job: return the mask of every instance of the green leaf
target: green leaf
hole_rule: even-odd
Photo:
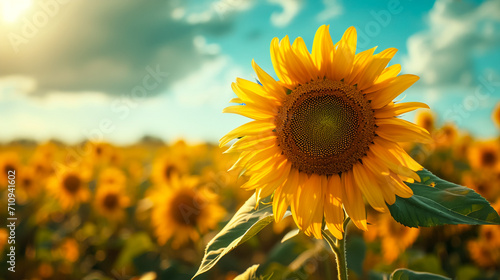
[[[133,258],[143,253],[154,249],[155,247],[148,234],[144,232],[140,232],[134,234],[128,238],[123,249],[120,254],[120,255],[114,265],[115,268],[118,269],[122,268],[131,262]]]
[[[296,236],[300,233],[300,230],[298,229],[294,229],[290,231],[282,238],[281,243],[283,243]]]
[[[267,280],[271,279],[271,276],[263,277],[265,276],[257,276],[257,271],[259,267],[259,265],[257,264],[250,267],[243,273],[234,278],[234,280]]]
[[[366,253],[366,245],[364,240],[362,236],[353,235],[346,239],[346,249],[347,253],[346,255],[348,268],[354,272],[359,276],[363,276],[363,265]]]
[[[243,273],[234,278],[234,280],[253,280],[258,279],[257,274],[257,270],[259,266],[260,265],[256,264],[250,267]]]
[[[400,223],[409,227],[417,227],[422,226],[426,227],[449,224],[468,224],[473,225],[496,224],[500,224],[500,217],[498,214],[484,198],[471,189],[441,179],[426,170],[422,170],[417,172],[421,179],[421,183],[406,183],[413,191],[413,196],[409,198],[403,198],[396,196],[396,201],[393,205],[389,205],[389,209],[393,218]]]
[[[417,272],[406,269],[397,269],[391,274],[390,279],[391,280],[451,280],[451,278],[446,277],[439,275],[428,273]]]
[[[245,203],[236,213],[233,217],[226,225],[208,244],[201,264],[197,272],[192,279],[194,279],[199,275],[204,273],[211,269],[221,258],[232,250],[252,237],[273,221],[272,205],[270,202],[270,197],[263,199],[257,209],[255,209],[256,201],[255,194],[245,202]],[[285,217],[291,214],[288,210]]]

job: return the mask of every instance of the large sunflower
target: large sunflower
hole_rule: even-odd
[[[397,117],[403,113],[428,106],[420,102],[397,103],[391,101],[418,80],[417,76],[408,74],[397,76],[401,68],[398,64],[386,67],[397,49],[391,48],[374,55],[375,48],[355,54],[357,37],[355,28],[350,27],[339,42],[334,44],[331,39],[328,26],[321,26],[316,33],[311,54],[300,36],[291,46],[288,35],[280,41],[275,37],[271,44],[271,56],[278,82],[252,61],[253,66],[259,80],[258,84],[239,78],[231,86],[238,97],[230,101],[239,104],[225,108],[223,112],[240,114],[255,120],[232,130],[219,141],[221,146],[229,143],[232,139],[239,138],[228,151],[241,153],[234,167],[243,169],[250,178],[243,188],[256,191],[258,200],[274,193],[273,204],[275,221],[281,220],[289,205],[297,226],[307,234],[320,238],[323,218],[332,234],[338,238],[342,238],[344,209],[358,228],[367,230],[365,206],[363,196],[374,209],[383,212],[387,210],[387,204],[394,204],[397,195],[404,198],[412,196],[412,190],[403,183],[421,180],[415,171],[423,168],[399,146],[398,142],[413,141],[426,142],[431,138],[425,129]]]

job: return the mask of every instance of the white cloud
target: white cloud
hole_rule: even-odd
[[[230,61],[229,57],[221,56],[212,61],[206,63],[196,71],[181,80],[177,81],[171,88],[171,92],[177,102],[185,107],[196,107],[215,106],[219,108],[228,105],[229,100],[234,97],[230,86],[237,76],[242,77],[243,70]]]
[[[302,6],[302,0],[268,0],[270,3],[280,5],[284,11],[280,12],[275,12],[271,14],[271,22],[274,26],[279,27],[284,27],[288,25],[295,17],[299,12]]]
[[[5,76],[0,78],[0,100],[10,99],[20,94],[24,95],[28,94],[32,92],[36,89],[37,84],[35,79],[27,76],[18,76],[15,75],[11,76]]]
[[[316,19],[321,22],[329,20],[343,14],[344,10],[342,5],[339,1],[341,0],[323,0],[324,9],[316,16]]]
[[[436,2],[428,16],[428,30],[415,34],[408,39],[408,55],[405,59],[404,65],[406,72],[413,73],[421,76],[423,82],[428,85],[472,85],[476,81],[474,70],[474,54],[485,49],[496,48],[500,46],[499,26],[500,22],[500,1],[486,1],[477,7],[464,1],[453,1],[441,0]]]
[[[208,44],[205,37],[200,35],[198,35],[193,38],[193,43],[198,52],[203,54],[216,55],[220,53],[220,46],[216,44],[212,43],[213,44]]]
[[[188,11],[186,12],[183,8],[182,13],[177,11],[174,18],[178,20],[183,19],[190,24],[196,24],[208,22],[212,20],[217,17],[222,20],[226,17],[235,14],[233,13],[244,11],[250,9],[255,4],[256,0],[219,0],[217,1],[210,1],[203,3],[197,3],[197,10],[193,11]]]

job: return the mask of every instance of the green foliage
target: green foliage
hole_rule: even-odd
[[[245,202],[245,203],[236,213],[233,217],[226,225],[208,244],[201,264],[197,272],[193,278],[194,279],[199,275],[204,273],[211,269],[221,258],[232,250],[252,237],[273,221],[273,216],[271,198],[269,197],[261,201],[261,204],[256,208],[256,197],[254,195]],[[285,217],[291,214],[287,211],[286,212]]]
[[[355,235],[350,237],[346,238],[347,264],[348,268],[353,271],[359,276],[363,275],[363,263],[366,253],[366,245],[362,236]]]
[[[446,277],[434,274],[417,272],[406,269],[397,269],[391,274],[390,279],[391,280],[444,280],[451,279]]]
[[[396,201],[393,205],[389,205],[389,209],[393,218],[400,223],[409,227],[417,227],[422,226],[426,227],[450,224],[468,224],[473,225],[500,224],[500,216],[483,197],[471,189],[441,179],[426,170],[417,172],[422,182],[407,183],[414,193],[413,197],[407,198],[397,197]]]
[[[154,244],[151,240],[148,234],[143,232],[135,234],[128,238],[122,251],[121,252],[119,257],[114,266],[118,269],[123,267],[130,263],[135,257],[143,253],[151,250],[154,248]]]
[[[267,280],[271,279],[271,276],[263,277],[265,276],[258,276],[257,271],[259,267],[259,265],[257,264],[250,267],[243,273],[234,278],[234,280]]]

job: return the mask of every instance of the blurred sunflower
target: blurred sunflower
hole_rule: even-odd
[[[84,169],[68,168],[50,178],[47,184],[48,189],[59,202],[63,209],[68,210],[82,202],[88,201],[90,194],[88,183],[90,176],[90,172]]]
[[[328,26],[321,26],[316,33],[311,54],[300,36],[291,46],[288,36],[280,41],[275,37],[271,44],[271,58],[279,81],[275,80],[254,62],[253,66],[260,83],[255,83],[239,78],[231,86],[238,97],[230,101],[239,105],[226,107],[223,112],[239,114],[255,120],[231,131],[220,140],[220,146],[225,145],[235,138],[240,138],[226,151],[241,153],[234,167],[241,168],[251,177],[243,187],[249,190],[256,190],[258,201],[274,192],[273,207],[275,220],[279,222],[290,204],[295,224],[307,234],[320,238],[323,218],[332,234],[337,238],[342,238],[344,209],[358,228],[367,230],[364,197],[373,208],[382,212],[387,210],[387,204],[394,204],[397,195],[406,198],[412,196],[412,190],[404,183],[421,180],[415,171],[423,169],[399,146],[398,142],[426,142],[430,140],[429,132],[396,116],[428,105],[419,102],[397,103],[391,101],[418,80],[417,76],[408,74],[397,76],[401,69],[399,64],[385,68],[397,50],[391,48],[374,55],[375,48],[355,54],[357,35],[355,28],[349,28],[338,43],[334,44],[331,39]]]
[[[5,188],[8,184],[8,175],[9,171],[15,171],[15,176],[17,177],[19,173],[20,160],[18,154],[14,152],[5,152],[1,154],[0,155],[0,186]]]
[[[172,178],[172,177],[176,176],[180,176],[186,173],[188,168],[187,165],[183,164],[184,161],[177,160],[177,158],[170,154],[164,154],[155,160],[152,167],[151,180],[155,185],[159,185],[168,184]]]
[[[435,121],[436,117],[435,116],[431,111],[427,110],[423,111],[418,111],[415,117],[415,123],[419,126],[423,127],[425,129],[429,132],[432,133],[435,127]]]
[[[118,168],[114,167],[107,167],[100,173],[98,181],[98,185],[109,185],[116,186],[116,188],[124,188],[126,184],[127,179],[126,176],[122,170]]]
[[[473,189],[484,197],[489,201],[495,201],[499,197],[500,191],[500,176],[491,174],[487,174],[483,172],[478,173],[480,174],[474,174],[470,172],[462,174],[462,183],[463,185]]]
[[[111,144],[104,142],[93,142],[91,141],[86,143],[85,151],[87,151],[88,157],[92,162],[92,163],[97,165],[106,164],[117,164],[119,160],[119,155],[116,150]]]
[[[125,216],[124,209],[130,205],[130,201],[129,197],[125,193],[124,186],[122,186],[115,184],[104,183],[99,185],[97,189],[94,202],[97,212],[107,218],[111,220],[121,221]]]
[[[498,102],[495,107],[492,113],[492,119],[495,124],[499,129],[500,127],[500,102]]]
[[[471,258],[480,266],[486,268],[500,268],[500,227],[492,225],[484,225],[480,227],[479,238],[476,240],[472,240],[468,242],[467,246],[469,250]],[[497,212],[500,211],[500,200],[491,206],[493,206]]]
[[[24,203],[30,198],[34,198],[38,196],[40,192],[40,187],[39,178],[37,178],[37,174],[34,168],[30,166],[23,166],[18,174],[17,183],[17,191],[19,200]]]
[[[35,172],[36,176],[39,180],[43,180],[53,175],[54,171],[52,164],[55,161],[51,158],[48,158],[44,156],[39,154],[35,154],[30,160],[30,166],[32,166]]]
[[[457,129],[455,125],[451,123],[446,123],[433,135],[435,139],[435,144],[440,147],[452,147],[457,139],[458,139],[459,134]]]
[[[472,167],[478,170],[496,171],[496,172],[500,171],[500,143],[494,139],[490,141],[476,143],[469,148],[468,154],[469,160]]]
[[[172,244],[173,248],[177,248],[190,240],[197,241],[201,235],[216,227],[218,223],[225,215],[225,210],[218,203],[218,198],[214,193],[202,188],[197,188],[199,183],[198,179],[189,177],[179,178],[174,177],[166,187],[155,189],[149,196],[153,203],[153,207],[151,221],[158,239],[158,243],[162,245],[172,238]]]
[[[392,263],[409,247],[413,244],[419,235],[420,231],[418,228],[413,228],[407,227],[398,223],[388,214],[383,214],[381,215],[374,215],[377,219],[371,223],[374,228],[373,233],[369,225],[370,230],[365,233],[365,238],[369,241],[373,241],[377,237],[381,239],[382,251],[384,260],[388,263]]]

